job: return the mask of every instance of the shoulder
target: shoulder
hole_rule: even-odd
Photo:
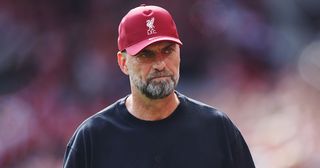
[[[98,132],[108,127],[112,124],[116,117],[118,108],[118,105],[123,102],[125,98],[122,98],[98,112],[92,115],[83,121],[77,128],[71,138],[68,144],[68,146],[73,146],[75,142],[73,141],[80,141],[80,142],[84,141],[89,137],[96,132]]]
[[[200,125],[204,125],[211,128],[213,127],[222,130],[230,132],[231,131],[232,132],[236,131],[236,133],[238,129],[232,121],[225,112],[221,111],[216,108],[209,105],[200,101],[190,98],[180,93],[177,93],[177,94],[181,101],[183,108],[185,114],[189,116],[188,118],[192,118],[189,120],[198,123],[203,123]]]
[[[122,98],[98,112],[89,117],[85,120],[83,121],[79,127],[80,128],[92,128],[103,127],[105,124],[112,123],[115,118],[116,118],[118,113],[117,112],[119,109],[119,105],[125,101],[125,98]]]
[[[180,93],[178,93],[178,97],[180,98],[183,108],[184,114],[189,117],[187,117],[189,122],[196,123],[196,125],[203,126],[205,130],[206,129],[210,129],[219,132],[227,133],[229,135],[233,136],[233,134],[238,134],[239,132],[238,128],[236,126],[232,121],[227,115],[227,114],[207,104],[193,99],[183,95]]]
[[[122,98],[98,112],[92,115],[83,121],[78,127],[75,132],[75,134],[79,134],[79,133],[83,134],[87,134],[88,132],[95,131],[99,131],[99,130],[104,128],[107,127],[112,124],[117,117],[117,113],[119,105],[119,104],[123,103],[123,102],[125,98]]]
[[[197,115],[201,115],[205,117],[220,119],[228,119],[227,115],[223,112],[212,106],[197,100],[193,99],[182,94],[177,92],[177,94],[185,110],[189,111],[196,114]]]

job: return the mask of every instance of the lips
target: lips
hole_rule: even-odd
[[[149,80],[151,80],[163,78],[170,78],[172,77],[168,75],[166,76],[157,76],[149,78]]]

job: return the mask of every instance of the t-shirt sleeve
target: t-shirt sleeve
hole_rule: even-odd
[[[77,130],[70,140],[67,146],[66,152],[65,152],[63,164],[63,168],[89,168],[90,166],[90,161],[88,156],[91,156],[89,152],[90,152],[90,142],[87,134],[85,130],[80,128],[81,129]]]
[[[249,149],[247,144],[238,128],[235,126],[229,118],[225,116],[225,126],[227,130],[230,142],[231,151],[232,159],[233,164],[232,164],[234,168],[255,168],[255,166]]]

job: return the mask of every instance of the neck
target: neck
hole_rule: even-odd
[[[168,96],[164,98],[160,99],[150,99],[140,93],[141,92],[137,93],[132,92],[132,94],[127,98],[126,102],[126,106],[129,112],[134,116],[142,120],[153,121],[160,120],[165,118],[172,114],[180,102],[176,94],[173,92]]]

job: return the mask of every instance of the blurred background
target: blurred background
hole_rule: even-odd
[[[176,22],[183,44],[181,58],[181,79],[177,90],[192,98],[198,99],[213,106],[226,113],[240,129],[248,143],[257,167],[262,168],[311,168],[320,167],[320,110],[320,0],[314,0],[180,0],[146,1],[132,0],[30,0],[26,1],[8,0],[0,0],[0,168],[56,168],[61,167],[66,144],[76,128],[84,119],[129,93],[129,82],[126,76],[121,72],[116,63],[117,43],[117,28],[122,17],[132,8],[138,6],[142,3],[159,5],[170,11]]]

